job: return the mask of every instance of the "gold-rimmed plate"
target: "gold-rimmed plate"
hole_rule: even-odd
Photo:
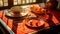
[[[22,13],[18,14],[13,14],[10,10],[6,10],[5,15],[9,16],[10,17],[23,17],[27,15],[28,13],[28,11],[23,11]]]

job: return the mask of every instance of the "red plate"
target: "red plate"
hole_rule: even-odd
[[[44,21],[43,20],[39,20],[33,19],[32,20],[28,20],[26,23],[27,26],[32,27],[39,27],[43,25],[44,25]]]

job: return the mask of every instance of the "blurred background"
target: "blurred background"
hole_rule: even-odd
[[[13,7],[11,6],[20,5],[18,6],[22,5],[31,4],[37,3],[40,3],[42,7],[43,6],[44,8],[44,3],[48,2],[50,0],[0,0],[0,9],[4,9],[8,8],[6,9]],[[60,4],[60,0],[56,0],[59,2],[58,4],[58,8],[60,8]]]

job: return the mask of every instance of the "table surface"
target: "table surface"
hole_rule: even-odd
[[[31,32],[38,31],[35,29],[31,29],[25,26],[25,20],[22,20],[22,21],[16,18],[15,19],[7,18],[5,15],[5,11],[7,10],[1,10],[0,13],[0,17],[11,30],[16,34],[26,34]],[[58,19],[54,16],[54,14],[52,14],[53,16],[52,19],[53,23],[49,23],[45,22],[44,27],[41,28],[45,28],[55,25],[53,24],[57,25],[60,24]],[[45,17],[48,18],[48,17],[49,16]]]

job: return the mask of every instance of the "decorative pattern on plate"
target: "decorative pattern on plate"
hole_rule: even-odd
[[[27,20],[26,25],[26,26],[33,27],[39,27],[43,25],[44,25],[44,21],[43,20],[39,20],[33,19],[31,20]]]

